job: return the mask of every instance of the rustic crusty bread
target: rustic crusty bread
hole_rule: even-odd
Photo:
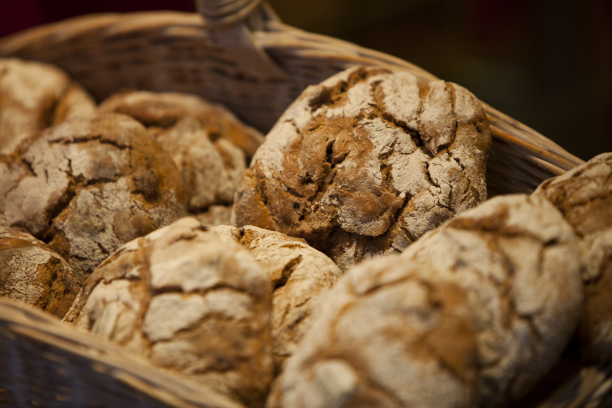
[[[569,341],[577,325],[583,300],[583,286],[580,278],[581,262],[578,241],[571,227],[556,208],[544,198],[524,195],[510,195],[497,197],[459,215],[441,227],[427,234],[407,249],[401,256],[406,262],[415,261],[428,263],[437,273],[453,279],[468,294],[469,308],[477,334],[480,372],[480,404],[484,407],[492,407],[508,404],[520,398],[552,367]]]
[[[311,247],[302,239],[290,237],[282,233],[266,230],[252,226],[246,226],[239,229],[227,226],[218,226],[208,229],[212,232],[230,237],[246,247],[265,271],[273,286],[272,327],[274,357],[277,372],[281,370],[285,360],[293,355],[308,329],[312,318],[312,313],[318,301],[340,278],[342,274],[338,267],[327,256]]]
[[[271,285],[261,268],[245,249],[228,238],[207,232],[195,218],[187,217],[125,245],[99,266],[86,282],[65,320],[84,330],[88,330],[122,345],[134,353],[150,359],[155,365],[178,372],[236,399],[250,407],[263,406],[273,374],[272,344],[270,334]]]
[[[284,371],[275,383],[267,403],[268,408],[384,407],[465,408],[476,406],[478,380],[476,336],[469,313],[467,296],[456,283],[446,278],[437,276],[428,266],[391,256],[368,261],[350,270],[327,295],[316,310],[313,324],[293,357],[288,360]]]
[[[21,141],[32,133],[62,122],[72,117],[95,112],[95,104],[92,98],[77,83],[73,81],[60,69],[51,65],[40,62],[23,61],[16,58],[0,58],[0,154],[11,152]]]
[[[368,257],[399,252],[426,232],[464,210],[475,206],[486,199],[485,166],[491,142],[489,126],[484,112],[477,99],[463,87],[442,81],[427,83],[406,72],[394,72],[387,69],[356,67],[331,77],[319,85],[308,87],[279,120],[255,155],[251,164],[240,180],[234,206],[237,226],[252,225],[304,238],[314,247],[327,254],[344,270]]]
[[[128,116],[117,114],[103,114],[76,117],[32,136],[9,155],[0,156],[0,209],[6,225],[24,228],[46,243],[68,261],[77,280],[80,285],[100,262],[126,242],[169,224],[182,216],[185,207],[180,174],[170,156],[150,137],[142,125]]]
[[[68,264],[63,258],[40,241],[29,234],[10,228],[0,227],[0,298],[6,298],[18,300],[46,311],[60,318],[64,317],[75,298],[80,288],[75,279]]]
[[[140,91],[120,93],[111,97],[102,103],[99,108],[99,112],[116,112],[130,115],[147,127],[150,133],[163,148],[170,153],[181,172],[187,197],[189,211],[196,214],[205,211],[211,205],[216,204],[227,205],[232,203],[238,178],[245,169],[248,161],[263,139],[257,131],[243,124],[223,107],[205,101],[194,95],[175,93],[157,93]]]
[[[541,184],[534,194],[549,199],[564,215],[567,221],[571,224],[579,238],[585,266],[583,277],[585,284],[585,306],[580,325],[580,338],[585,355],[594,360],[610,362],[612,358],[612,152],[597,156],[585,164],[555,178],[550,179]]]
[[[263,141],[263,136],[256,130],[244,124],[233,114],[223,106],[206,101],[195,95],[180,93],[157,93],[142,91],[126,91],[112,96],[101,103],[99,110],[106,112],[124,113],[135,118],[152,131],[157,132],[170,128],[185,117],[195,118],[201,125],[203,130],[213,142],[219,139],[223,139],[240,148],[249,160]]]

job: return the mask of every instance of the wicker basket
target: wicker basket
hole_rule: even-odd
[[[281,23],[270,8],[259,0],[196,0],[200,14],[165,12],[90,15],[35,28],[0,40],[0,56],[44,61],[60,66],[83,85],[99,100],[122,88],[194,93],[227,106],[251,125],[266,133],[286,108],[305,88],[355,64],[383,66],[408,71],[425,80],[436,80],[433,75],[403,60],[335,39],[302,31]],[[106,406],[239,407],[239,405],[206,389],[154,368],[143,361],[129,356],[115,346],[75,331],[41,312],[7,301],[0,301],[0,407],[29,406],[67,407]],[[493,135],[493,145],[487,168],[487,181],[490,194],[530,192],[544,180],[581,164],[580,160],[540,134],[483,103],[489,118]],[[573,407],[602,406],[609,402],[607,374],[590,366],[582,370],[548,399],[542,407]]]

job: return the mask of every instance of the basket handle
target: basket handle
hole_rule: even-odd
[[[196,8],[206,22],[213,41],[221,47],[241,70],[245,77],[254,77],[258,80],[265,80],[280,81],[288,79],[288,75],[270,57],[267,53],[254,39],[252,34],[254,29],[260,30],[266,28],[266,21],[278,19],[269,6],[261,0],[195,0]]]

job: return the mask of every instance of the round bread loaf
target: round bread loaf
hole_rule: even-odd
[[[184,213],[184,200],[180,175],[170,156],[150,137],[142,125],[128,116],[116,114],[103,114],[74,118],[33,136],[10,155],[0,156],[0,211],[4,216],[6,225],[24,228],[46,243],[68,261],[78,283],[82,284],[95,267],[124,243],[175,221]]]
[[[263,141],[263,136],[256,130],[246,125],[239,120],[228,110],[222,106],[204,100],[194,95],[179,93],[157,93],[141,91],[129,91],[114,95],[100,104],[99,110],[105,112],[113,112],[126,114],[133,117],[139,121],[155,134],[171,128],[183,118],[190,117],[198,121],[201,125],[202,129],[213,143],[221,138],[240,148],[249,160]]]
[[[591,359],[612,363],[612,153],[605,153],[594,158],[585,164],[555,178],[550,179],[541,184],[533,195],[546,197],[563,213],[567,221],[571,224],[579,238],[585,266],[583,277],[585,284],[585,305],[579,331],[584,352]]]
[[[217,204],[227,205],[233,202],[237,180],[246,167],[245,154],[252,155],[261,142],[262,136],[256,131],[244,125],[221,106],[211,104],[193,95],[173,93],[127,92],[110,97],[100,105],[99,112],[117,112],[130,115],[145,125],[151,134],[162,147],[171,154],[182,175],[189,211],[195,214],[205,211],[210,205]]]
[[[64,317],[75,298],[80,288],[76,282],[68,264],[62,257],[50,249],[42,242],[28,234],[11,228],[0,227],[0,298],[6,298],[18,300],[46,311],[60,318]]]
[[[267,403],[267,408],[385,407],[466,408],[475,406],[478,385],[476,337],[468,311],[466,294],[455,283],[437,275],[426,266],[392,256],[368,261],[350,270],[319,304],[311,327],[293,357],[287,361],[285,369],[275,382]]]
[[[125,346],[129,350],[150,360],[155,365],[172,370],[211,387],[251,407],[262,407],[273,375],[272,347],[270,333],[271,290],[269,281],[249,252],[230,239],[206,232],[196,219],[188,217],[125,245],[99,266],[86,282],[65,320],[80,329],[87,330]]]
[[[240,229],[226,226],[218,226],[209,229],[214,233],[229,236],[247,248],[266,273],[272,284],[273,289],[272,312],[272,326],[273,348],[277,373],[281,371],[284,361],[292,356],[308,329],[311,322],[312,313],[317,302],[343,275],[331,259],[308,245],[303,239],[293,238],[281,233],[250,226],[246,226]]]
[[[71,117],[93,113],[95,109],[95,104],[93,100],[77,83],[73,81],[62,71],[56,67],[44,63],[23,61],[16,58],[0,58],[0,154],[10,153],[30,134],[50,126],[58,124]]]
[[[580,277],[581,262],[578,241],[571,227],[556,208],[544,198],[521,195],[497,196],[478,207],[461,214],[441,227],[429,233],[407,249],[401,256],[407,262],[414,261],[427,263],[439,274],[454,278],[457,284],[468,294],[469,308],[477,334],[481,382],[480,387],[481,406],[494,407],[510,403],[520,398],[553,366],[573,334],[578,321],[583,299],[583,287]]]
[[[284,113],[255,155],[249,169],[240,178],[234,208],[237,225],[253,225],[306,239],[312,246],[327,254],[344,270],[368,257],[399,252],[422,235],[463,210],[473,207],[486,199],[485,167],[491,140],[488,122],[479,101],[463,87],[442,81],[424,82],[407,72],[393,72],[387,69],[356,67],[331,77],[319,85],[309,87]]]

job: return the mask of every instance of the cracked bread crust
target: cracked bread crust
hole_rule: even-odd
[[[234,207],[237,225],[252,225],[304,238],[314,247],[327,254],[344,270],[368,257],[399,252],[426,232],[464,210],[475,206],[486,199],[485,167],[491,140],[488,121],[477,99],[461,86],[437,80],[428,84],[405,72],[394,72],[380,68],[355,67],[336,75],[317,86],[309,87],[287,110],[268,135],[239,182]]]
[[[223,106],[206,101],[198,96],[180,93],[158,93],[142,91],[128,91],[111,96],[100,104],[99,110],[103,112],[111,112],[122,113],[133,117],[154,132],[161,132],[171,128],[183,118],[190,117],[198,121],[212,142],[222,139],[241,149],[249,160],[264,140],[263,136],[256,130],[244,124]]]
[[[130,115],[146,126],[151,134],[164,149],[170,153],[181,172],[188,202],[188,210],[195,214],[203,212],[211,205],[217,204],[226,205],[232,204],[238,178],[246,167],[246,154],[250,158],[263,139],[259,133],[241,123],[221,106],[211,104],[193,95],[169,93],[137,92],[126,92],[111,97],[100,105],[99,112],[116,112]]]
[[[534,194],[548,199],[563,213],[566,219],[572,226],[578,236],[585,266],[583,277],[585,284],[585,304],[579,330],[582,346],[586,355],[591,359],[608,362],[612,361],[612,287],[612,153],[606,153],[595,157],[585,164],[555,178],[550,179],[541,184]]]
[[[521,195],[509,195],[494,198],[456,217],[441,227],[425,235],[400,256],[406,260],[428,263],[437,273],[453,278],[468,295],[470,312],[477,332],[481,380],[480,391],[482,407],[494,407],[510,403],[520,398],[554,365],[575,330],[583,300],[583,288],[580,277],[581,263],[578,241],[571,227],[556,208],[544,198]]]
[[[207,232],[195,218],[187,217],[125,245],[100,265],[87,281],[64,320],[75,325],[76,329],[87,330],[113,341],[148,359],[155,365],[177,372],[233,398],[251,407],[263,406],[273,374],[272,348],[270,334],[271,290],[269,280],[249,252],[230,239]]]
[[[0,298],[7,298],[21,301],[25,303],[50,313],[60,318],[64,317],[78,293],[80,288],[75,279],[67,262],[59,255],[50,249],[42,242],[30,235],[12,228],[0,227]]]
[[[395,255],[367,261],[349,271],[341,281],[329,292],[316,309],[313,324],[293,357],[288,360],[284,371],[274,384],[267,402],[267,408],[292,407],[296,408],[335,407],[475,407],[478,380],[476,338],[468,311],[466,295],[456,283],[435,275],[435,271],[415,262],[407,263]]]
[[[180,175],[170,156],[149,136],[143,126],[128,116],[116,114],[104,114],[75,118],[26,139],[11,155],[0,156],[0,210],[9,226],[24,228],[68,260],[77,281],[81,285],[100,262],[126,242],[169,224],[181,217],[184,212],[184,199]]]
[[[22,61],[16,58],[0,58],[0,154],[6,154],[12,151],[26,138],[32,133],[60,123],[72,117],[93,113],[95,109],[95,102],[80,85],[73,81],[61,70],[51,65],[39,62]]]
[[[240,229],[227,226],[211,227],[211,232],[230,237],[247,248],[266,273],[272,284],[273,289],[272,312],[272,337],[276,371],[281,371],[285,361],[293,355],[308,329],[312,318],[312,313],[320,297],[327,293],[342,276],[341,272],[331,259],[308,245],[303,239],[293,238],[281,233],[250,226],[246,226]]]

